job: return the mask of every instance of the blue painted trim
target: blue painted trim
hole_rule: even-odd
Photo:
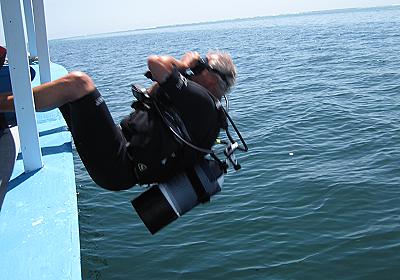
[[[81,279],[80,250],[77,199],[72,150],[71,135],[66,129],[66,125],[58,109],[47,112],[36,114],[38,124],[40,145],[42,151],[44,167],[34,172],[24,173],[23,163],[21,159],[17,159],[0,214],[0,279],[33,279]],[[52,77],[57,78],[67,73],[65,69],[58,65],[52,64]],[[34,78],[33,85],[38,85],[40,73]]]

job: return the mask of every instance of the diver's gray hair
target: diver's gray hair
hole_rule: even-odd
[[[223,80],[220,76],[219,81],[220,89],[223,95],[229,92],[235,83],[236,82],[237,70],[229,53],[222,51],[215,51],[211,50],[206,54],[209,59],[209,65],[214,69],[220,72],[225,76],[226,80]]]

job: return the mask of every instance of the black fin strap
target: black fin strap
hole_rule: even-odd
[[[193,188],[196,193],[198,200],[201,203],[205,203],[210,201],[210,196],[206,191],[201,182],[193,166],[185,170],[188,178]]]

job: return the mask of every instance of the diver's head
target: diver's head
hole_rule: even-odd
[[[192,79],[196,82],[206,87],[216,98],[221,99],[224,95],[228,93],[235,83],[237,73],[236,68],[229,53],[220,51],[209,51],[206,56],[200,60],[198,65],[194,69],[194,75]]]

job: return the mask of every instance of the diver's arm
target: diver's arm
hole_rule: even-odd
[[[183,56],[181,60],[177,60],[171,56],[159,56],[153,55],[148,58],[148,67],[151,73],[152,73],[153,79],[159,83],[162,83],[166,81],[168,77],[172,72],[174,67],[176,67],[180,70],[184,70],[195,66],[200,57],[200,55],[196,52],[188,52]]]

